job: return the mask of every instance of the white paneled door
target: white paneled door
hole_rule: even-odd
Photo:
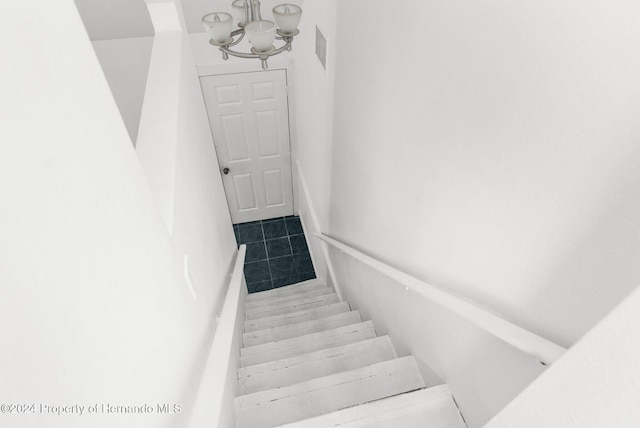
[[[229,207],[233,223],[239,223],[282,216],[293,215],[293,198],[286,76],[285,69],[259,72],[220,75],[200,77],[202,86]]]

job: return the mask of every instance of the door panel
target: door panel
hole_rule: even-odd
[[[209,116],[210,124],[220,164],[220,169],[229,168],[228,174],[222,176],[233,222],[238,223],[289,215],[293,215],[293,199],[287,98],[286,93],[286,70],[272,70],[260,72],[201,77],[201,82]]]
[[[265,187],[265,205],[268,207],[273,207],[282,206],[285,202],[285,191],[282,174],[281,170],[277,169],[276,170],[264,171],[263,176]]]
[[[227,86],[221,86],[216,88],[217,102],[221,105],[227,105],[232,104],[241,105],[242,101],[240,94],[241,94],[239,85],[231,85]]]
[[[260,82],[251,84],[253,97],[254,101],[264,100],[271,99],[275,99],[275,85],[271,82]]]
[[[234,186],[233,193],[236,197],[236,201],[237,205],[240,210],[249,210],[256,209],[258,205],[257,202],[254,181],[251,173],[248,174],[234,174],[232,178],[233,188]]]
[[[278,129],[278,123],[277,118],[278,112],[273,110],[269,111],[261,111],[256,113],[257,134],[261,157],[274,156],[281,156],[279,142],[281,137],[279,136]]]
[[[228,160],[232,162],[235,161],[250,161],[250,152],[245,132],[246,127],[243,114],[235,114],[233,115],[229,115],[221,116],[221,119],[223,127],[222,132],[224,132],[223,141],[232,141],[234,144],[227,144],[225,147],[227,152]]]

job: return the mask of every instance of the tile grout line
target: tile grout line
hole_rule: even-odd
[[[245,268],[248,263],[255,263],[267,260],[268,274],[269,278],[252,284],[267,284],[272,289],[278,288],[289,284],[280,285],[276,288],[275,284],[275,279],[295,278],[299,279],[304,276],[309,276],[316,277],[315,271],[303,272],[294,260],[298,255],[298,258],[309,253],[308,245],[304,231],[292,234],[287,222],[287,217],[279,217],[272,219],[255,221],[260,224],[260,231],[262,234],[262,239],[245,244],[255,244],[262,243],[265,254],[265,259],[254,260],[250,262],[245,262]],[[286,238],[288,247],[290,253],[271,258],[266,243],[267,240],[264,226],[265,222],[281,222],[283,223],[285,235],[274,238],[271,240]],[[285,257],[290,257],[293,264],[293,274],[280,277],[274,279],[272,267],[272,261]],[[301,236],[304,241],[307,251],[294,252],[291,236]],[[238,240],[240,240],[239,231],[241,224],[237,224],[233,227],[238,231]],[[294,220],[300,218],[295,216],[289,216]]]

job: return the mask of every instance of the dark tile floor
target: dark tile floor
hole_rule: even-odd
[[[245,223],[235,224],[234,228],[237,244],[247,244],[247,250],[244,269],[245,277],[249,293],[268,290],[315,278],[315,273],[300,220],[298,216],[289,216]]]

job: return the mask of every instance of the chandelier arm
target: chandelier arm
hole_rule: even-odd
[[[225,54],[241,58],[258,58],[261,56],[257,54],[240,52],[229,49],[230,48],[220,46],[219,49]]]
[[[235,51],[227,47],[229,46],[219,46],[220,50],[229,55],[242,58],[256,58],[265,59],[271,56],[273,56],[281,53],[289,48],[292,43],[289,41],[279,48],[273,50],[269,52],[260,54],[261,53],[248,53]]]
[[[269,53],[269,56],[273,56],[281,53],[286,50],[290,50],[288,49],[292,43],[288,42],[286,44],[281,47],[274,50],[273,52]]]
[[[234,40],[229,44],[226,46],[234,46],[241,42],[246,34],[243,29],[240,29],[233,31],[230,36],[233,40],[237,35],[241,36],[236,40]]]

